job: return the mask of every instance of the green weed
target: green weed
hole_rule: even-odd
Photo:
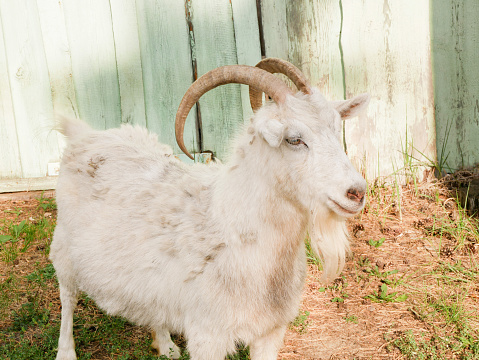
[[[8,308],[11,304],[18,301],[19,294],[15,291],[18,286],[19,281],[19,277],[15,274],[9,274],[4,280],[0,282],[0,319],[4,317],[8,314],[9,309]]]
[[[434,337],[427,339],[424,334],[423,334],[418,337],[414,336],[413,332],[409,330],[405,332],[402,336],[394,340],[393,343],[407,359],[422,360],[436,360],[445,359],[441,355],[446,353],[447,349],[444,344]]]
[[[38,198],[39,203],[38,208],[40,208],[46,211],[56,210],[57,208],[57,206],[54,198],[46,198],[42,195],[44,195],[44,192],[42,192],[40,198]]]
[[[5,213],[10,213],[16,215],[18,217],[23,211],[19,208],[18,207],[13,210],[4,210]]]
[[[358,324],[359,320],[358,322],[358,317],[355,315],[349,315],[342,318],[347,322],[350,323]]]
[[[28,222],[24,219],[19,223],[6,223],[0,230],[0,231],[8,233],[0,235],[0,259],[8,264],[14,263],[20,254],[26,252],[36,240],[42,241],[47,254],[49,251],[50,240],[54,229],[54,223],[44,218],[36,222]]]
[[[42,326],[47,324],[49,320],[50,312],[48,309],[45,309],[35,302],[28,302],[23,304],[20,310],[14,312],[13,317],[13,324],[10,328],[11,331],[18,331],[25,332],[28,327],[35,326]]]
[[[26,276],[27,280],[32,283],[34,283],[41,286],[45,285],[48,280],[51,280],[55,278],[55,270],[52,264],[48,263],[44,268],[36,270],[30,274]]]
[[[379,240],[375,240],[371,239],[368,241],[369,245],[374,247],[377,248],[378,248],[384,243],[385,239],[384,237],[380,238]]]
[[[408,298],[408,294],[400,294],[400,295],[396,292],[389,293],[387,284],[382,283],[380,287],[379,291],[365,296],[365,299],[368,299],[374,302],[403,302]]]
[[[307,328],[309,325],[308,318],[311,312],[307,311],[300,311],[298,315],[292,323],[291,322],[291,327],[297,331],[297,332],[302,333],[306,332]]]
[[[311,245],[311,241],[309,237],[307,237],[305,241],[306,249],[306,254],[308,263],[318,266],[320,269],[321,267],[321,261],[312,249]]]

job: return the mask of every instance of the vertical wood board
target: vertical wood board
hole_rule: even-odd
[[[237,64],[237,55],[235,45],[235,38],[231,3],[223,0],[190,0],[189,9],[194,40],[192,44],[194,51],[198,77],[219,66]],[[203,150],[211,150],[222,159],[231,146],[231,141],[235,132],[243,122],[243,118],[240,85],[236,84],[228,84],[217,88],[210,91],[199,100],[201,116]]]
[[[352,0],[343,0],[343,52],[344,56],[346,93],[348,98],[360,93],[369,92],[372,98],[367,113],[358,119],[348,120],[346,126],[346,138],[349,156],[357,163],[361,162],[366,169],[369,178],[391,174],[395,171],[404,167],[406,148],[417,160],[428,161],[421,153],[434,162],[436,157],[433,95],[430,56],[429,3],[410,0],[399,3],[388,0],[381,2],[371,0],[360,2]]]
[[[286,11],[290,61],[301,69],[313,86],[317,86],[325,97],[331,100],[343,99],[343,78],[339,45],[339,35],[341,23],[339,4],[337,0],[327,0],[319,2],[315,0],[297,0],[289,2]]]
[[[48,70],[52,99],[53,109],[56,114],[72,117],[78,117],[78,108],[72,75],[72,70],[70,46],[68,42],[62,1],[37,0],[37,5],[39,16],[44,49]],[[66,140],[62,134],[57,133],[57,138],[59,142],[59,146],[62,151],[66,145]]]
[[[261,59],[261,51],[257,9],[255,0],[231,0],[234,26],[235,42],[237,57],[237,64],[255,66]],[[243,118],[245,124],[249,124],[251,116],[253,115],[249,99],[249,88],[246,86],[241,86],[241,95]]]
[[[46,175],[48,162],[58,161],[59,155],[58,139],[56,133],[51,131],[53,107],[47,67],[37,6],[35,1],[21,0],[23,1],[6,1],[0,2],[0,8],[4,33],[5,45],[12,98],[22,169],[22,176],[27,177],[38,177]]]
[[[437,145],[439,161],[446,171],[453,171],[461,168],[473,166],[479,164],[479,73],[478,69],[479,49],[479,27],[476,22],[479,17],[479,3],[474,0],[449,0],[438,2],[431,2],[431,11],[432,51],[434,71],[435,104],[436,116]]]
[[[287,5],[291,0],[261,0],[261,12],[262,24],[265,47],[265,53],[266,57],[277,57],[285,60],[289,60],[289,47],[287,23]]]
[[[78,109],[72,75],[71,53],[68,41],[63,10],[63,1],[37,0],[42,37],[48,69],[54,111],[67,116],[78,117]]]
[[[0,9],[0,140],[0,178],[18,178],[22,176],[21,161],[19,151],[14,113],[7,65],[2,23],[2,14]]]
[[[174,126],[177,109],[184,94],[193,80],[193,74],[187,23],[185,17],[185,2],[174,0],[136,0],[139,31],[140,47],[143,78],[147,125],[150,130],[158,134],[161,142],[171,145],[176,153],[181,152],[176,144]],[[186,122],[184,136],[186,148],[191,152],[199,151],[196,136],[196,106],[191,110]]]
[[[69,44],[71,49],[73,77],[80,117],[99,129],[118,127],[121,121],[120,95],[110,7],[109,0],[86,0],[82,1],[70,0],[64,0],[64,12]]]
[[[145,127],[146,123],[144,92],[142,74],[138,28],[138,24],[136,14],[136,4],[135,0],[115,0],[110,2],[115,48],[119,85],[121,104],[121,122],[141,125]]]

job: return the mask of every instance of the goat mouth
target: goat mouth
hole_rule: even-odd
[[[344,213],[345,213],[350,216],[356,215],[356,214],[360,212],[363,207],[361,202],[359,206],[354,210],[349,210],[351,209],[346,208],[336,201],[330,198],[329,199],[333,206],[330,208],[334,211],[338,213],[340,213],[340,215],[344,215]]]

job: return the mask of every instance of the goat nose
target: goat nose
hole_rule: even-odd
[[[365,195],[365,193],[363,190],[359,190],[354,188],[352,188],[347,191],[347,198],[350,200],[360,203],[363,199]]]

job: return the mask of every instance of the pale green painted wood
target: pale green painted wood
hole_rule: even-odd
[[[263,29],[264,29],[266,57],[278,57],[288,60],[301,69],[311,82],[312,86],[317,86],[327,98],[332,99],[343,98],[343,91],[341,59],[339,48],[340,12],[338,0],[319,1],[313,0],[287,0],[277,1],[267,0],[262,2]]]
[[[55,114],[72,117],[79,117],[78,109],[73,81],[70,46],[68,42],[62,1],[37,0],[37,4],[41,28],[43,43],[48,69],[53,107]],[[60,150],[62,151],[66,145],[66,141],[64,136],[57,133]],[[52,114],[52,118],[56,115]]]
[[[136,14],[136,4],[135,0],[115,0],[110,2],[112,17],[114,40],[120,91],[121,105],[121,119],[122,123],[131,123],[146,126],[145,104],[141,64],[139,39],[138,32],[138,24]]]
[[[225,65],[237,64],[237,58],[231,3],[223,0],[193,0],[189,1],[191,21],[194,37],[194,51],[198,77],[212,69]],[[236,131],[243,122],[243,117],[240,84],[228,84],[212,90],[203,96],[199,101],[200,105],[202,128],[203,150],[211,150],[220,158],[224,158],[231,147],[231,141]]]
[[[436,115],[437,145],[439,162],[449,171],[472,166],[479,164],[479,72],[478,68],[479,50],[479,3],[475,0],[447,0],[443,1],[431,1],[432,16],[431,23],[433,45],[432,50],[434,69],[434,80]]]
[[[6,58],[5,48],[2,25],[2,17],[0,11],[0,140],[0,178],[18,178],[22,176],[21,162],[17,137],[15,120],[10,86]]]
[[[59,147],[56,133],[51,131],[53,106],[44,49],[41,34],[41,30],[36,2],[26,0],[24,1],[2,1],[0,4],[9,77],[20,153],[23,177],[37,177],[46,175],[48,162],[56,161],[59,157]]]
[[[173,146],[176,153],[182,152],[176,145],[174,127],[176,112],[183,96],[193,80],[193,74],[189,44],[188,28],[185,17],[185,6],[183,1],[171,0],[136,0],[137,10],[142,68],[143,72],[144,93],[148,128],[159,135],[160,141]],[[191,110],[185,126],[185,144],[190,152],[198,151],[196,135],[196,107]]]
[[[74,117],[78,117],[78,109],[72,75],[72,62],[69,42],[68,41],[63,10],[63,1],[37,0],[43,43],[48,69],[54,110],[58,113],[67,116]]]
[[[232,7],[234,26],[235,41],[237,56],[237,60],[238,64],[254,66],[261,60],[261,55],[260,38],[256,5],[256,0],[231,0]],[[251,116],[253,115],[249,99],[249,88],[246,86],[241,86],[241,95],[243,118],[245,124],[249,124]]]
[[[72,60],[73,78],[80,117],[92,124],[95,128],[102,129],[114,127],[118,127],[121,121],[120,95],[116,64],[115,49],[112,27],[110,5],[108,0],[64,0],[63,4],[66,25]]]
[[[404,167],[404,158],[403,151],[406,147],[406,141],[418,150],[412,153],[415,158],[426,161],[419,152],[424,154],[433,161],[436,157],[434,111],[430,56],[429,3],[425,1],[408,0],[399,2],[387,0],[383,2],[372,0],[358,2],[354,0],[343,0],[344,17],[342,43],[344,54],[346,93],[348,97],[368,91],[372,97],[367,114],[358,119],[348,120],[346,128],[346,136],[349,157],[357,162],[361,162],[367,170],[368,177],[372,179],[378,175],[390,175],[396,170]]]
[[[289,47],[287,23],[287,4],[292,0],[261,0],[261,11],[265,49],[266,57],[277,57],[285,60],[289,60]]]

